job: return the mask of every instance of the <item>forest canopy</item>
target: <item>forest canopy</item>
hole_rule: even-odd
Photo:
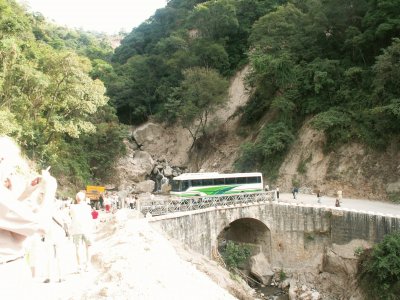
[[[271,112],[267,123],[261,124],[261,128],[246,132],[258,132],[241,148],[241,155],[235,166],[239,170],[258,169],[273,178],[302,125],[307,121],[316,129],[324,131],[327,137],[326,150],[351,141],[356,141],[378,149],[385,149],[392,140],[400,136],[400,7],[397,1],[385,0],[357,0],[353,1],[313,0],[300,1],[294,0],[169,0],[165,6],[123,38],[119,47],[113,51],[105,35],[67,29],[46,22],[40,14],[28,13],[12,0],[0,0],[0,133],[14,136],[23,144],[28,154],[42,165],[52,165],[55,172],[73,179],[77,185],[104,176],[114,158],[123,153],[122,139],[124,135],[120,122],[130,125],[140,124],[152,118],[168,123],[179,122],[191,130],[209,113],[200,106],[216,107],[225,103],[228,79],[247,64],[251,68],[246,81],[251,97],[239,113],[242,128],[253,129],[260,125],[266,113]],[[189,79],[192,70],[215,77],[213,84],[214,94],[207,94],[205,102],[195,85],[202,85]],[[206,126],[199,131],[203,135],[208,134]],[[206,76],[201,80],[207,84]]]
[[[307,119],[316,129],[325,131],[328,140],[326,145],[327,151],[339,144],[356,141],[378,149],[384,149],[394,137],[398,137],[400,129],[399,114],[399,87],[400,7],[397,1],[379,0],[336,1],[328,0],[285,1],[281,0],[221,0],[203,1],[175,0],[169,2],[165,8],[160,9],[148,20],[126,36],[112,58],[116,75],[112,81],[105,80],[111,101],[115,106],[121,121],[130,124],[137,124],[145,121],[151,116],[157,116],[162,122],[174,120],[176,112],[171,110],[171,101],[182,84],[185,70],[196,67],[214,69],[227,79],[247,63],[252,67],[248,79],[248,87],[252,91],[249,103],[242,110],[241,125],[251,127],[258,123],[268,111],[275,111],[274,118],[262,129],[263,133],[242,149],[242,158],[237,163],[237,169],[248,170],[245,157],[257,157],[256,167],[272,174],[279,164],[271,168],[268,162],[282,160],[297,130]],[[284,141],[264,137],[275,127],[286,137]]]
[[[13,1],[0,0],[0,134],[14,137],[23,147],[28,156],[37,162],[39,167],[51,166],[53,174],[59,178],[61,184],[72,183],[81,188],[85,184],[105,177],[105,170],[96,168],[100,165],[106,169],[112,167],[110,157],[117,157],[123,150],[121,140],[123,134],[114,110],[109,104],[104,83],[90,73],[96,70],[96,63],[111,59],[112,49],[98,36],[83,32],[66,29],[46,22],[40,14],[29,14]]]

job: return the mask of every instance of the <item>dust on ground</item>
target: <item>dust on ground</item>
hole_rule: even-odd
[[[34,287],[35,295],[41,299],[188,299],[242,299],[253,299],[251,289],[246,290],[243,286],[229,277],[229,273],[216,263],[199,254],[191,252],[175,241],[170,240],[148,223],[147,219],[137,217],[133,210],[121,209],[115,214],[109,214],[101,213],[101,217],[105,222],[99,223],[95,241],[92,251],[92,268],[87,272],[77,273],[75,255],[72,242],[66,244],[66,255],[63,261],[64,279],[61,283],[57,282],[43,283],[44,276],[35,279]],[[221,286],[231,289],[230,293]]]

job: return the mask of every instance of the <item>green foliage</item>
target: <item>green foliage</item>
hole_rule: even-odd
[[[165,8],[157,10],[153,16],[136,28],[122,40],[121,46],[116,49],[112,59],[115,72],[115,76],[103,77],[111,102],[115,105],[120,120],[127,124],[138,124],[147,120],[150,115],[156,115],[159,121],[173,122],[179,119],[173,110],[178,106],[176,89],[180,87],[184,79],[184,70],[198,67],[218,70],[224,76],[232,75],[241,66],[247,62],[248,38],[252,24],[267,11],[274,9],[277,1],[245,0],[236,1],[228,0],[209,1],[193,0],[176,0],[168,2]]]
[[[294,176],[291,180],[291,182],[293,187],[297,187],[301,186],[301,182],[300,181],[297,177],[298,176]]]
[[[249,101],[245,107],[241,109],[242,113],[240,121],[242,125],[248,125],[253,124],[257,121],[261,119],[263,115],[267,112],[271,104],[271,99],[264,94],[263,91],[258,90],[250,97]]]
[[[364,253],[365,249],[364,247],[360,246],[359,246],[355,248],[354,251],[354,255],[357,257],[359,257]]]
[[[285,280],[287,277],[286,273],[281,269],[279,273],[279,278],[281,282]]]
[[[366,250],[362,253],[359,261],[358,278],[359,283],[364,293],[366,299],[397,299],[400,294],[400,232],[397,232],[386,235],[383,241],[375,245],[372,249]]]
[[[329,138],[329,146],[334,145],[340,143],[345,143],[349,141],[353,137],[352,130],[352,120],[351,116],[347,113],[339,110],[335,108],[333,108],[315,116],[311,124],[316,129],[325,131]]]
[[[277,122],[269,124],[263,128],[256,141],[254,144],[248,143],[244,144],[241,148],[241,152],[239,158],[235,164],[236,169],[240,171],[250,171],[255,169],[261,168],[264,173],[272,179],[276,179],[277,172],[286,152],[294,139],[294,135],[284,122]]]
[[[304,160],[303,157],[299,162],[299,163],[297,167],[297,172],[301,174],[305,174],[307,171],[307,164],[311,161],[312,157],[312,156],[311,152],[307,159]]]
[[[252,170],[257,170],[259,167],[260,161],[262,160],[262,156],[261,152],[257,146],[257,145],[248,142],[243,144],[240,147],[240,155],[234,165],[236,170],[240,172],[244,172]]]
[[[200,68],[192,68],[184,71],[184,79],[181,84],[178,95],[180,102],[178,110],[178,116],[184,128],[188,129],[193,139],[193,145],[199,137],[207,134],[207,128],[209,121],[209,117],[212,112],[226,103],[228,92],[228,82],[224,78],[220,76],[218,72],[212,69]]]
[[[122,133],[114,112],[108,104],[108,98],[105,94],[106,90],[102,82],[98,78],[106,75],[110,77],[113,73],[112,67],[104,62],[110,52],[104,40],[100,42],[95,36],[48,24],[41,15],[28,14],[13,1],[0,1],[0,133],[12,136],[21,144],[28,156],[37,162],[39,167],[52,166],[52,173],[59,179],[60,187],[73,184],[80,187],[94,178],[105,178],[105,173],[112,173],[111,162],[123,152]],[[96,79],[91,78],[92,65],[90,60],[84,54],[97,61]],[[99,163],[110,171],[101,173],[97,171]]]
[[[225,249],[222,255],[225,262],[228,267],[228,268],[232,269],[237,268],[243,264],[250,256],[251,255],[250,248],[247,246],[243,244],[236,243],[232,241],[228,241]]]
[[[288,126],[299,125],[312,115],[314,128],[325,132],[327,136],[327,149],[332,149],[341,144],[356,140],[378,148],[385,148],[393,136],[400,133],[399,110],[399,56],[400,50],[398,36],[399,28],[398,7],[393,2],[383,3],[359,0],[349,5],[344,0],[340,5],[335,1],[313,1],[293,2],[279,6],[274,10],[268,12],[255,22],[249,38],[252,51],[248,54],[253,71],[248,81],[254,90],[254,97],[244,109],[243,119],[245,124],[258,121],[270,107],[280,111],[279,119]],[[260,99],[259,105],[255,105],[254,99]]]
[[[232,0],[220,0],[218,1],[209,1],[195,6],[189,18],[189,25],[199,30],[201,36],[217,40],[217,39],[222,38],[236,32],[239,26],[236,14],[236,10]]]
[[[388,196],[389,200],[395,203],[400,203],[400,192],[390,192],[392,193],[388,193]]]
[[[304,238],[305,236],[306,241],[311,242],[315,240],[315,235],[312,233],[304,233]]]

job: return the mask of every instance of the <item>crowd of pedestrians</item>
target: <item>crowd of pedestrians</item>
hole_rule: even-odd
[[[86,196],[85,191],[79,191],[73,199],[57,199],[57,181],[50,173],[50,168],[43,170],[41,174],[33,176],[34,173],[22,157],[19,148],[12,139],[0,136],[0,279],[1,299],[31,299],[31,294],[33,279],[40,280],[45,283],[54,282],[62,282],[65,278],[66,273],[64,260],[69,256],[76,262],[75,272],[84,272],[91,269],[91,247],[93,243],[93,237],[100,217],[99,210],[104,210],[105,213],[111,213],[119,208],[126,207],[134,209],[136,204],[136,197],[132,195],[123,199],[114,192],[105,192],[100,199],[98,207],[91,207],[91,201]],[[65,250],[69,247],[75,250],[75,254]]]

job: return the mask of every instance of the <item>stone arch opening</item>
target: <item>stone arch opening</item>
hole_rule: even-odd
[[[236,220],[232,222],[226,227],[221,232],[218,237],[218,245],[220,246],[229,241],[251,244],[259,246],[260,251],[270,262],[271,256],[271,233],[269,228],[262,222],[256,219],[252,218],[242,218]]]
[[[220,252],[224,252],[224,248],[228,241],[232,241],[238,243],[244,243],[251,246],[251,257],[247,265],[243,266],[243,270],[247,271],[249,275],[256,278],[260,282],[264,284],[270,284],[273,274],[270,263],[271,261],[271,233],[269,228],[262,222],[253,218],[242,218],[232,222],[219,233],[218,238],[218,247]]]

